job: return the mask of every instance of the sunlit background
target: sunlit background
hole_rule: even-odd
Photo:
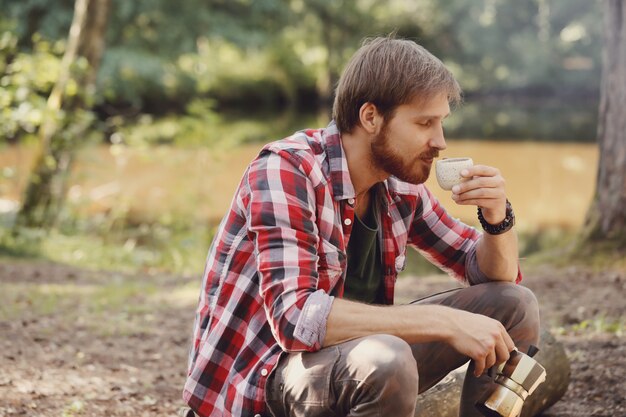
[[[50,231],[31,230],[15,238],[9,233],[22,200],[38,145],[39,130],[46,116],[46,100],[59,73],[74,1],[18,2],[3,0],[0,33],[0,211],[4,252],[31,254],[84,265],[199,272],[216,225],[227,208],[244,168],[264,143],[306,127],[322,127],[328,123],[333,88],[347,60],[366,36],[392,33],[418,41],[440,57],[456,75],[465,92],[465,102],[447,122],[448,149],[442,156],[471,156],[476,162],[499,167],[506,178],[508,194],[516,209],[524,256],[575,232],[582,224],[593,193],[598,156],[595,142],[601,66],[602,22],[598,3],[581,0],[470,1],[402,0],[303,1],[269,0],[220,2],[112,1],[105,39],[106,45],[90,107],[78,114],[59,114],[68,126],[90,117],[90,128],[77,139],[72,165],[63,183],[65,199]],[[454,215],[475,226],[475,210],[458,206],[430,179],[428,184]],[[65,91],[70,97],[82,94],[79,85],[70,82]]]

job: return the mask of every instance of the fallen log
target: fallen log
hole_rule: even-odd
[[[534,358],[546,369],[547,375],[546,379],[526,401],[520,417],[531,417],[540,413],[556,403],[566,393],[570,378],[570,365],[563,346],[547,331],[543,329],[539,346],[540,351]],[[457,417],[463,382],[467,365],[454,371],[432,388],[418,397],[415,417]]]

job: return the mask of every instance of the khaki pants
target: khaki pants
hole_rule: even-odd
[[[366,416],[395,417],[408,417],[416,415],[415,404],[417,395],[429,389],[453,370],[463,365],[469,359],[443,343],[427,343],[410,345],[397,337],[381,334],[361,338],[325,348],[313,353],[293,353],[284,355],[267,382],[266,389],[266,401],[269,411],[276,417]],[[413,303],[443,305],[485,315],[501,321],[518,348],[525,352],[530,344],[537,345],[539,332],[539,316],[536,298],[528,288],[509,283],[486,283],[465,288],[452,290],[419,300]],[[471,363],[466,375],[461,399],[460,416],[481,416],[473,405],[493,383],[488,376],[474,377]]]

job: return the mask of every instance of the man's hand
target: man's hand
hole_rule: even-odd
[[[483,215],[486,221],[491,224],[498,224],[502,222],[506,216],[506,204],[505,181],[498,169],[483,165],[476,165],[470,168],[465,169],[461,172],[461,176],[470,179],[460,184],[456,185],[452,188],[452,198],[458,205],[475,205],[481,207]]]
[[[497,364],[503,363],[509,359],[510,354],[515,348],[515,344],[502,324],[498,321],[483,315],[468,312],[460,310],[454,310],[452,319],[457,328],[448,341],[451,346],[459,352],[469,357],[473,360],[475,365],[474,374],[478,377],[487,369]]]

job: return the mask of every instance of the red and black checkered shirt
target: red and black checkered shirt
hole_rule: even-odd
[[[354,218],[355,194],[336,124],[332,123],[325,129],[300,131],[285,139],[266,145],[244,174],[228,212],[221,223],[208,255],[197,312],[187,380],[183,392],[183,399],[201,416],[253,416],[266,414],[264,385],[282,352],[315,351],[320,349],[325,335],[326,321],[334,297],[342,297],[346,265],[346,249]],[[412,245],[437,266],[462,282],[472,281],[471,274],[481,274],[476,267],[475,247],[481,233],[448,215],[424,185],[412,185],[391,177],[384,182],[380,224],[385,302],[392,305],[397,274],[404,268],[406,246]]]

